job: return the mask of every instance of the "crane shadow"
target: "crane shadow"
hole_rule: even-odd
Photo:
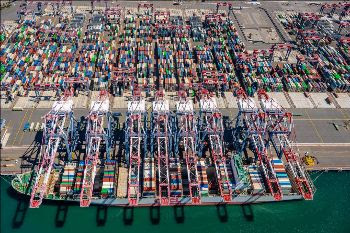
[[[27,211],[29,207],[29,203],[27,199],[25,198],[19,198],[17,204],[16,210],[12,220],[12,228],[14,229],[18,229],[23,225],[25,217],[26,217]]]
[[[220,221],[220,222],[225,223],[228,221],[228,217],[227,206],[224,204],[218,204],[220,205],[216,205],[217,213],[218,217]]]
[[[150,209],[150,220],[153,225],[158,225],[160,221],[160,206],[151,206]]]
[[[12,198],[17,200],[17,204],[15,213],[12,219],[12,228],[14,229],[18,229],[22,226],[27,213],[27,211],[29,207],[29,200],[27,197],[27,196],[21,194],[19,195],[12,187],[8,187],[7,192],[8,196]]]
[[[106,206],[97,206],[97,211],[96,220],[97,226],[104,226],[106,224],[107,220],[107,213],[108,207]]]
[[[241,204],[242,212],[244,216],[247,221],[252,221],[254,220],[254,216],[252,208],[250,204],[243,204],[242,206]]]
[[[132,207],[124,207],[123,210],[123,219],[124,225],[132,225],[134,218],[134,208]]]
[[[178,223],[184,223],[185,217],[184,210],[184,206],[182,205],[180,206],[174,206],[173,210],[174,210],[175,221]]]
[[[69,205],[64,203],[60,203],[57,207],[57,209],[55,219],[55,226],[59,228],[63,227],[66,221],[67,217],[68,209]]]

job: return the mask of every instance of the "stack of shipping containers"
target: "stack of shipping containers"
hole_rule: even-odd
[[[249,165],[248,167],[248,171],[249,177],[250,177],[252,194],[261,194],[265,191],[262,177],[260,171],[256,165]]]
[[[116,165],[115,161],[106,161],[104,165],[103,175],[103,179],[102,186],[101,195],[104,196],[108,197],[109,196],[113,196],[115,193],[115,187],[116,179],[115,181],[116,171]]]
[[[119,167],[118,174],[118,179],[116,187],[117,187],[117,197],[120,198],[125,198],[127,196],[127,192],[128,186],[127,188],[128,182],[128,169],[124,167]]]
[[[183,187],[181,173],[181,167],[180,160],[177,158],[171,158],[169,163],[169,167],[170,187],[170,195],[174,197],[181,197],[183,194]]]
[[[146,158],[144,159],[143,168],[143,189],[142,196],[145,197],[155,197],[156,193],[156,166],[155,168],[154,158]]]
[[[152,25],[152,20],[149,16],[144,16],[139,19],[139,27],[137,35],[137,84],[142,87],[146,87],[154,85],[154,62],[153,57],[154,59],[154,44],[152,38],[153,34]]]
[[[206,169],[207,169],[204,158],[202,159],[197,162],[197,166],[198,176],[200,187],[201,196],[207,197],[209,194],[209,190],[208,179]]]
[[[80,195],[82,187],[83,178],[84,174],[84,161],[80,161],[76,170],[76,174],[74,184],[74,194],[76,195]]]
[[[72,187],[73,189],[73,185],[76,169],[76,163],[66,163],[64,167],[63,173],[61,177],[60,192],[60,196],[64,196],[63,197],[71,193]]]
[[[272,165],[277,177],[279,185],[280,185],[282,193],[285,194],[289,194],[292,190],[292,186],[286,171],[284,166],[283,161],[276,157],[274,157],[272,161]]]

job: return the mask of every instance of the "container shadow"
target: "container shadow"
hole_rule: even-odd
[[[224,204],[218,204],[220,205],[216,205],[217,213],[218,217],[220,221],[220,222],[225,223],[228,221],[228,217],[227,206]]]
[[[241,204],[242,212],[244,216],[247,221],[254,221],[254,216],[252,208],[250,204],[243,204],[242,206]]]
[[[97,226],[104,226],[106,224],[107,220],[108,212],[107,214],[108,207],[106,206],[97,206],[97,210],[96,219]]]
[[[55,226],[59,228],[63,227],[65,223],[67,218],[68,210],[69,205],[65,203],[58,204],[55,218]]]
[[[160,221],[160,206],[151,206],[150,209],[150,220],[153,225],[158,225]]]
[[[123,219],[124,225],[132,225],[134,218],[134,208],[132,207],[124,207],[123,210]]]
[[[174,206],[173,211],[174,209],[174,213],[176,224],[177,222],[179,224],[184,223],[185,217],[184,210],[184,206],[180,205],[182,206]]]

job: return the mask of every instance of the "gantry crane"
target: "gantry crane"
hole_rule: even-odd
[[[140,9],[144,8],[148,10],[149,9],[151,9],[151,13],[150,11],[151,15],[153,12],[153,8],[154,10],[153,4],[145,3],[139,3],[138,6],[138,11],[140,14]]]
[[[231,3],[223,2],[218,2],[216,8],[216,13],[219,13],[219,8],[222,7],[228,7],[228,15],[229,17],[231,10],[232,12],[232,5]]]
[[[140,167],[142,158],[147,152],[147,113],[146,109],[145,100],[141,96],[140,91],[134,89],[133,94],[133,99],[128,102],[128,111],[126,116],[125,131],[125,146],[126,160],[129,165],[128,190],[128,197],[129,205],[133,206],[137,206],[139,201],[140,193]]]
[[[187,171],[189,186],[189,190],[192,204],[199,204],[201,201],[199,177],[197,169],[197,151],[196,147],[197,139],[196,141],[197,133],[197,120],[195,114],[193,110],[193,101],[186,97],[186,92],[182,91],[179,91],[179,100],[176,104],[176,115],[175,122],[176,136],[174,142],[175,148],[174,150],[177,157],[180,153],[181,148],[182,154],[186,161]]]
[[[36,175],[33,187],[31,193],[30,204],[30,208],[38,208],[41,204],[43,199],[46,194],[47,186],[56,155],[60,147],[64,145],[65,147],[68,159],[71,160],[71,153],[75,148],[77,137],[75,129],[76,125],[72,110],[73,106],[73,100],[71,99],[72,93],[67,90],[64,95],[59,101],[55,101],[51,110],[44,117],[45,124],[43,132],[41,151],[41,159],[35,173]]]
[[[309,56],[311,55],[314,49],[313,46],[315,46],[311,43],[314,42],[317,49],[318,45],[319,47],[319,43],[321,39],[321,37],[319,36],[314,35],[316,36],[308,36],[303,38],[303,44],[302,44],[304,48],[306,51],[306,55]]]
[[[271,47],[270,52],[270,56],[274,57],[274,51],[277,50],[285,50],[286,52],[286,56],[283,58],[286,60],[288,60],[290,54],[292,50],[292,46],[290,44],[284,43],[286,44],[276,44]]]
[[[122,90],[120,89],[125,89],[124,88],[129,85],[133,87],[134,89],[134,84],[136,68],[135,67],[131,68],[121,68],[113,67],[112,70],[112,77],[111,81],[112,81],[111,85],[113,89],[112,92],[114,96],[117,91],[117,89],[119,89],[118,91],[121,95]]]
[[[277,155],[280,159],[284,156],[286,160],[287,164],[287,168],[290,172],[292,176],[297,187],[299,193],[307,200],[313,200],[314,188],[313,184],[304,167],[300,163],[299,157],[297,153],[295,153],[290,142],[290,136],[294,125],[291,113],[286,111],[283,107],[279,105],[275,99],[269,97],[264,90],[259,90],[258,94],[263,111],[266,115],[267,121],[267,130],[269,138],[273,145],[276,151]]]
[[[241,129],[243,136],[246,140],[250,140],[253,151],[260,163],[263,175],[266,181],[269,191],[272,195],[277,201],[282,199],[282,195],[281,188],[278,182],[277,177],[272,165],[271,160],[268,156],[265,141],[266,121],[264,113],[260,112],[253,98],[247,96],[243,89],[237,90],[237,100],[239,111],[236,122],[236,128]],[[245,144],[248,142],[242,142]]]
[[[312,27],[317,26],[317,24],[320,18],[320,16],[312,12],[305,12],[303,13],[299,13],[298,17],[299,23],[299,29],[304,29],[304,28],[308,22],[309,24],[308,26]]]
[[[199,139],[198,145],[199,150],[199,154],[203,155],[204,151],[204,144],[209,144],[210,151],[214,162],[216,172],[216,176],[219,188],[219,193],[222,198],[223,202],[230,202],[232,199],[232,189],[229,175],[227,169],[227,159],[224,153],[224,143],[223,136],[224,130],[222,116],[221,112],[218,110],[216,100],[212,97],[206,89],[201,90],[200,108],[199,125],[198,129]]]
[[[338,32],[339,33],[341,33],[342,29],[345,28],[349,28],[350,26],[350,21],[342,21],[339,23]]]
[[[102,144],[105,143],[106,153],[106,157],[108,161],[110,158],[110,152],[112,144],[112,115],[109,109],[109,104],[108,93],[105,91],[100,91],[99,97],[97,101],[92,101],[89,114],[87,118],[86,139],[86,150],[84,174],[83,178],[82,187],[80,195],[80,207],[88,207],[91,202],[95,177],[96,173],[96,167],[100,156]],[[104,128],[104,124],[106,124],[107,128]]]
[[[155,96],[155,101],[153,101],[153,109],[151,117],[151,138],[150,142],[151,154],[156,157],[158,162],[157,166],[158,170],[158,194],[160,201],[161,205],[170,205],[170,193],[169,170],[169,158],[172,151],[172,119],[170,113],[169,106],[169,102],[164,97],[164,91],[158,91]]]

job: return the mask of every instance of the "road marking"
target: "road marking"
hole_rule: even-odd
[[[300,120],[299,121],[303,120],[306,121],[304,120],[319,121],[343,121],[350,120],[350,118],[336,119],[337,118],[333,119],[329,119],[329,118],[324,119],[318,118],[320,119],[314,119],[308,118],[310,119],[306,118],[293,118],[294,121]]]
[[[350,143],[293,143],[291,144],[297,146],[302,147],[345,147],[350,146]]]
[[[21,144],[23,140],[23,135],[24,137],[25,132],[22,132],[22,134],[21,138],[19,142]],[[28,120],[29,121],[30,120],[35,109],[34,107],[32,111],[33,112],[31,112],[29,117]],[[35,129],[35,124],[34,127]]]
[[[340,108],[340,110],[344,117],[345,116],[347,119],[344,120],[349,120],[350,118],[350,116]]]
[[[20,124],[16,135],[12,143],[12,147],[14,145],[17,139],[19,133],[22,128],[23,131],[22,127],[24,120],[29,110],[26,110],[25,114],[22,119]]]
[[[310,121],[310,122],[312,125],[315,131],[317,136],[319,137],[322,143],[324,143],[324,142],[323,138],[322,138],[313,122],[310,117],[307,110],[305,110],[306,113]]]

